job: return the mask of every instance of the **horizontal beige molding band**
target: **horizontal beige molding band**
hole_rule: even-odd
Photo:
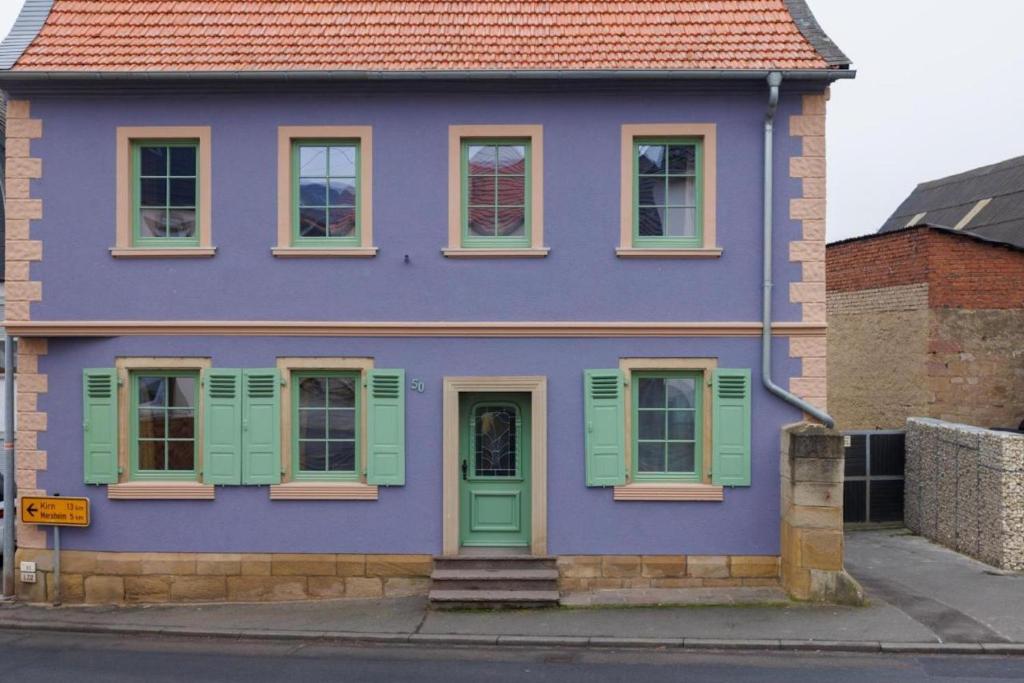
[[[107,485],[108,499],[115,500],[213,500],[215,496],[214,486],[195,482],[130,482]]]
[[[632,483],[627,485],[614,487],[613,497],[614,501],[682,501],[705,502],[722,502],[724,498],[724,490],[722,486],[695,483],[691,484],[645,484]]]
[[[7,331],[10,335],[28,337],[127,336],[252,336],[349,337],[489,337],[512,338],[650,337],[755,337],[761,335],[762,325],[758,322],[588,322],[566,321],[524,322],[337,322],[299,321],[141,321],[4,321]],[[819,323],[781,322],[771,326],[775,336],[824,336],[827,326]]]
[[[288,482],[284,484],[270,485],[270,500],[378,500],[378,486],[355,483],[347,483]]]

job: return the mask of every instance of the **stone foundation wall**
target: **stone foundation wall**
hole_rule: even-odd
[[[913,418],[907,422],[905,486],[905,524],[911,530],[929,539],[1002,569],[1024,571],[1024,436],[931,419]]]
[[[557,557],[560,592],[567,593],[606,589],[651,588],[680,588],[762,586],[779,586],[780,558],[776,556],[695,556],[673,555],[644,556],[634,555],[572,555]]]
[[[64,603],[112,604],[128,603],[285,601],[330,598],[374,598],[427,594],[433,563],[431,555],[264,554],[149,553],[65,551],[61,553],[62,599]],[[39,549],[19,549],[15,560],[37,562],[37,584],[17,582],[17,598],[31,602],[51,602],[54,593],[52,551]]]

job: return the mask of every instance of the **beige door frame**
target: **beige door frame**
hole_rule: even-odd
[[[547,555],[547,416],[546,407],[547,401],[546,376],[478,376],[474,377],[443,377],[443,556],[459,555],[459,493],[460,463],[459,394],[472,392],[529,393],[531,398],[531,554],[536,555]]]

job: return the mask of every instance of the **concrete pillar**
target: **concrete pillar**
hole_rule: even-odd
[[[785,426],[782,431],[781,470],[781,526],[780,531],[782,584],[792,597],[800,600],[857,604],[863,603],[863,593],[856,581],[845,572],[843,562],[843,497],[844,453],[842,435],[822,425],[807,423]]]

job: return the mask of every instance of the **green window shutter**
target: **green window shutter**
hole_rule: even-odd
[[[204,396],[204,422],[203,479],[206,484],[235,485],[241,484],[241,441],[242,371],[238,369],[208,369],[203,374]]]
[[[83,369],[83,398],[84,466],[84,481],[88,484],[113,484],[118,482],[118,419],[117,374],[115,369]]]
[[[585,371],[585,428],[586,484],[592,487],[604,487],[622,485],[626,482],[625,459],[625,410],[623,373],[618,369]]]
[[[367,483],[380,485],[405,485],[405,427],[404,370],[376,369],[368,371],[368,391],[367,438],[368,454]]]
[[[714,484],[724,486],[751,486],[751,373],[749,369],[716,369],[713,375],[712,391],[713,395],[713,449],[712,480]]]
[[[242,483],[247,485],[278,484],[281,480],[280,431],[281,412],[280,405],[280,374],[276,368],[264,369],[248,369],[243,371],[244,393],[242,419]]]

